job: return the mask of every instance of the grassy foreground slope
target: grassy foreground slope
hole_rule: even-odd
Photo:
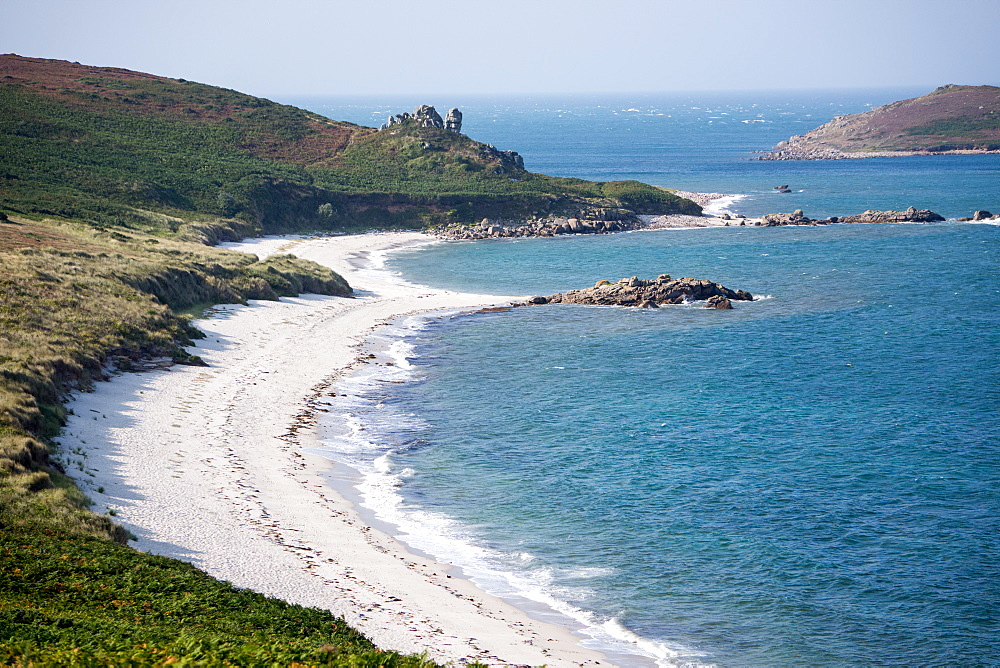
[[[277,232],[470,223],[489,216],[508,218],[554,215],[587,217],[606,209],[619,214],[697,212],[698,206],[665,190],[634,181],[603,183],[533,174],[510,164],[498,150],[459,134],[410,122],[384,131],[334,121],[307,111],[225,89],[142,73],[11,55],[0,55],[0,207],[9,213],[88,220],[97,225],[124,225],[163,234],[184,234],[188,224],[201,222],[233,237],[251,231]]]
[[[62,402],[69,390],[84,389],[116,367],[126,369],[148,357],[165,357],[179,363],[200,364],[181,347],[200,334],[175,312],[205,302],[232,302],[308,292],[349,295],[350,289],[340,276],[317,264],[282,255],[262,262],[251,256],[125,230],[98,229],[82,224],[17,218],[0,221],[0,554],[0,664],[43,666],[154,665],[292,665],[421,666],[422,659],[381,652],[328,612],[290,605],[220,583],[182,562],[141,554],[125,546],[128,534],[108,516],[91,513],[88,500],[63,472],[51,450],[66,412]]]
[[[174,665],[421,667],[434,665],[420,658],[381,651],[329,612],[292,605],[219,582],[181,561],[139,553],[121,545],[52,528],[40,529],[4,525],[0,541],[0,664],[28,666],[151,666]]]

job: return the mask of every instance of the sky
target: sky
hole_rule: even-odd
[[[994,37],[1000,33],[1000,0],[435,0],[126,0],[0,0],[0,52],[118,67],[213,84],[261,96],[450,93],[471,94],[649,92],[923,86],[929,90],[947,83],[1000,85],[1000,54]]]

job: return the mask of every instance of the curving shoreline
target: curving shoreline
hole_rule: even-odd
[[[502,297],[451,292],[403,283],[370,269],[370,257],[393,249],[430,242],[415,232],[304,239],[263,239],[229,247],[264,254],[287,252],[330,266],[348,279],[360,295],[354,299],[310,295],[270,302],[215,307],[216,316],[197,323],[208,335],[196,349],[210,367],[175,367],[165,372],[121,375],[70,403],[73,413],[60,439],[67,466],[100,512],[108,510],[139,539],[132,544],[138,549],[190,561],[213,576],[288,601],[332,610],[383,648],[407,652],[425,652],[437,662],[579,666],[611,666],[604,654],[580,646],[582,638],[563,627],[539,621],[450,572],[447,566],[411,552],[386,533],[370,527],[325,478],[332,463],[307,451],[319,445],[314,415],[333,384],[360,364],[360,347],[373,329],[408,313],[447,308],[472,308],[504,302]]]

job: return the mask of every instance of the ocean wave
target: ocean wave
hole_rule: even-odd
[[[703,208],[703,214],[710,216],[717,217],[727,213],[732,214],[737,213],[731,208],[740,201],[749,196],[745,194],[735,194],[733,195],[728,195],[714,199],[707,203]]]

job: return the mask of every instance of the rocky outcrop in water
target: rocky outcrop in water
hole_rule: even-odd
[[[904,211],[886,211],[868,210],[861,214],[839,217],[835,216],[824,219],[812,219],[805,216],[802,210],[796,210],[791,213],[785,213],[765,214],[756,225],[768,227],[773,226],[801,225],[819,225],[839,223],[865,224],[870,223],[907,223],[916,222],[923,223],[944,221],[945,218],[929,210],[919,210],[911,207]]]
[[[707,300],[706,307],[721,309],[732,308],[731,301],[753,301],[753,295],[743,290],[733,290],[707,280],[687,278],[672,279],[668,274],[660,274],[657,279],[646,280],[635,277],[623,278],[615,284],[605,280],[600,281],[592,288],[573,290],[544,297],[539,296],[529,299],[527,304],[573,304],[630,306],[646,308],[656,308],[663,304],[679,304],[687,302]]]

